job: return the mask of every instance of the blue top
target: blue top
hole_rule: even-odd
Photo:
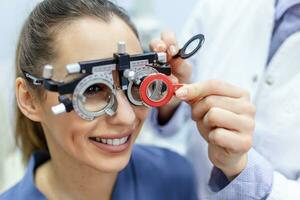
[[[162,148],[138,145],[134,145],[133,152],[131,158],[127,166],[119,173],[112,196],[112,200],[170,200],[197,200],[197,193],[192,166],[182,157],[175,153]],[[22,180],[9,190],[0,196],[0,200],[20,200],[25,198],[32,200],[43,200],[47,198],[39,191],[35,185],[34,180],[35,169],[50,159],[49,153],[45,152],[37,152],[32,155],[25,175]]]

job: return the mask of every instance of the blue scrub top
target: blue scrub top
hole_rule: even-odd
[[[177,154],[166,149],[141,145],[135,145],[132,154],[131,158],[127,166],[119,173],[112,196],[112,200],[197,200],[197,196],[196,187],[193,170],[190,164],[182,157]],[[38,200],[43,200],[47,198],[35,187],[34,178],[35,169],[50,159],[49,153],[40,151],[33,154],[28,165],[25,175],[21,181],[9,190],[0,196],[0,200],[19,200],[23,199]]]

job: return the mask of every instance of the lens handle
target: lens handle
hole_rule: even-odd
[[[159,107],[164,105],[168,103],[171,99],[175,93],[176,90],[183,86],[182,84],[173,84],[170,80],[165,74],[157,73],[156,74],[152,74],[150,75],[146,78],[144,80],[141,84],[140,89],[140,97],[144,103],[148,106],[155,107]],[[147,91],[151,83],[155,82],[153,81],[161,81],[166,85],[167,89],[167,94],[165,97],[158,101],[154,101],[149,98],[147,94]]]

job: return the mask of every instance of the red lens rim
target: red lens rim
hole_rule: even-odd
[[[144,80],[141,84],[140,89],[140,97],[143,102],[152,107],[159,107],[164,105],[168,103],[171,99],[173,97],[174,91],[175,90],[172,83],[166,75],[159,73],[155,73],[157,74],[151,74],[146,78]],[[162,81],[166,85],[168,89],[167,91],[167,95],[162,100],[158,101],[154,101],[149,98],[147,94],[147,90],[149,86],[153,81],[157,81],[158,80]]]

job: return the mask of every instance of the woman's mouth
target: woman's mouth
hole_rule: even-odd
[[[91,137],[90,139],[96,142],[109,145],[118,146],[126,143],[129,137],[130,136],[126,136],[126,137],[114,139],[107,139],[99,137]]]
[[[126,137],[125,135],[121,136],[116,136],[112,137],[108,136],[94,137],[89,137],[89,140],[97,147],[106,152],[113,153],[119,153],[124,151],[130,146],[130,142],[131,134],[126,134]]]

